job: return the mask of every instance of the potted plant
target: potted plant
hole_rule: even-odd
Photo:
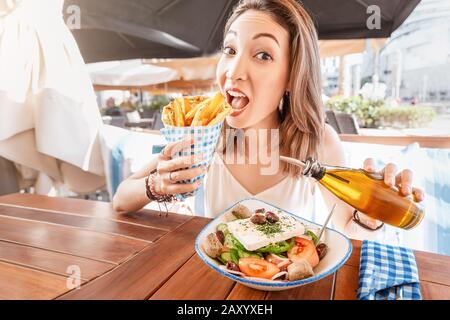
[[[142,118],[152,118],[155,112],[161,109],[170,102],[170,100],[169,96],[165,95],[157,95],[152,97],[150,101],[150,103],[142,105],[139,107],[139,111],[141,115]]]

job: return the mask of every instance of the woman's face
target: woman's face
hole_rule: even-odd
[[[253,127],[267,127],[277,119],[277,110],[279,102],[286,90],[289,76],[289,34],[285,29],[273,20],[271,16],[265,13],[253,10],[248,10],[240,16],[232,23],[223,43],[223,52],[219,61],[216,74],[220,90],[235,111],[226,118],[230,127],[243,129]]]

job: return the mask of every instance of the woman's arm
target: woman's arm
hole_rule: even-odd
[[[337,229],[343,232],[351,238],[358,239],[370,239],[375,237],[378,233],[363,228],[353,221],[352,217],[354,209],[339,199],[330,192],[320,185],[323,196],[330,211],[333,204],[337,203],[336,211],[333,216],[333,221]],[[421,201],[425,198],[422,190],[418,188],[412,188],[412,178],[413,174],[411,170],[405,169],[397,174],[397,169],[394,163],[389,163],[379,172],[383,177],[385,184],[389,186],[395,186],[400,189],[403,196],[407,196],[413,194],[417,201]],[[331,165],[346,166],[345,160],[345,156],[342,144],[336,132],[327,124],[325,130],[324,144],[319,154],[319,162]],[[360,212],[359,216],[363,223],[373,229],[381,225],[381,221],[373,219],[361,213]],[[363,166],[365,170],[375,172],[373,159],[369,158],[364,161]]]
[[[126,212],[135,211],[140,209],[150,202],[146,194],[145,178],[147,177],[149,173],[156,169],[158,161],[156,156],[154,159],[140,170],[129,177],[120,184],[113,198],[113,209],[117,212]]]
[[[319,153],[319,162],[323,164],[339,166],[346,166],[345,156],[343,146],[337,134],[333,128],[326,123],[324,137],[324,142]],[[338,198],[320,184],[318,184],[328,209],[329,211],[336,202],[337,205],[332,219],[335,226],[339,231],[344,232],[347,226],[352,220],[353,208]]]
[[[159,195],[178,194],[192,191],[198,188],[202,181],[198,180],[192,183],[178,183],[179,181],[192,179],[207,171],[204,166],[193,168],[190,167],[199,162],[202,155],[184,156],[173,158],[173,156],[183,149],[190,148],[195,141],[189,137],[181,141],[167,144],[161,153],[153,158],[145,167],[129,177],[120,184],[113,198],[113,209],[118,212],[126,212],[135,211],[140,209],[150,202],[146,194],[146,188],[145,181],[147,176],[156,169],[154,185],[154,192]]]

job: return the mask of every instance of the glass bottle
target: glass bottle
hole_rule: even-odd
[[[371,173],[361,169],[353,169],[342,167],[327,166],[319,164],[316,160],[310,158],[306,160],[303,174],[315,178],[323,186],[339,198],[361,212],[372,218],[382,221],[393,226],[405,229],[410,229],[418,225],[424,217],[424,210],[422,206],[414,200],[412,196],[403,197],[397,187],[390,187],[385,184],[382,176],[377,173]]]

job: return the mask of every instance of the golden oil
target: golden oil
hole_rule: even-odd
[[[373,218],[384,222],[391,225],[405,229],[410,229],[418,225],[424,217],[424,209],[410,196],[404,197],[396,187],[390,187],[385,184],[381,175],[376,173],[370,173],[362,169],[353,169],[340,167],[324,166],[315,161],[309,158],[303,174],[314,177],[319,183],[339,198],[361,212]]]

